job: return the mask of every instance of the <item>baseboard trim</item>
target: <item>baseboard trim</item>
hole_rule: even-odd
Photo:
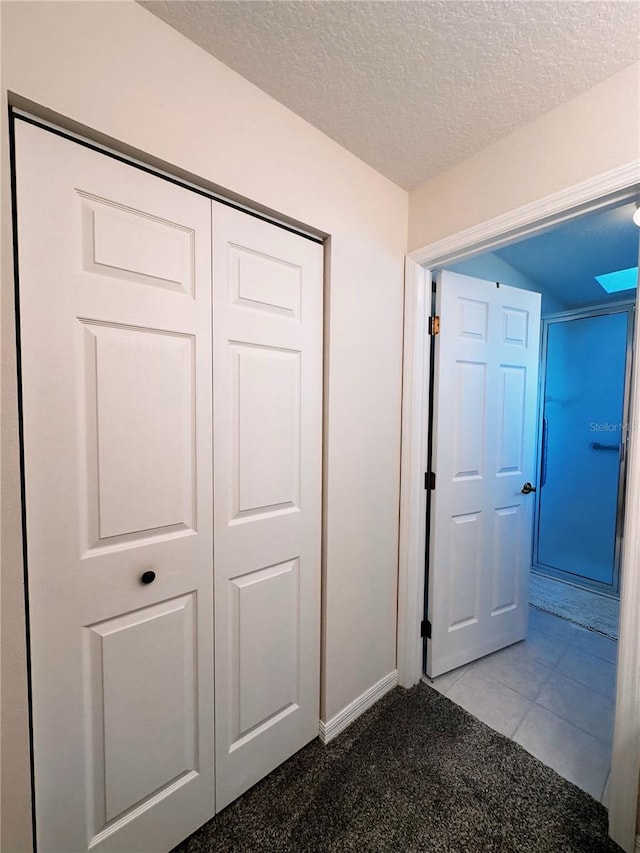
[[[344,730],[361,715],[398,684],[398,671],[394,670],[369,688],[337,714],[326,722],[320,721],[319,738],[325,745]]]

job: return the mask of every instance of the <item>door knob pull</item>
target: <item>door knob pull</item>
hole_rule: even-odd
[[[525,494],[525,495],[536,491],[536,487],[533,486],[530,482],[526,482],[523,486],[520,493]]]

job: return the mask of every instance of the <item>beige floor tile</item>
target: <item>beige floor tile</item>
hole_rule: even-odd
[[[447,696],[482,721],[504,735],[511,737],[531,706],[531,701],[508,687],[484,677],[473,666],[449,689]]]
[[[551,672],[551,668],[533,659],[523,643],[519,643],[514,645],[479,660],[472,667],[483,677],[496,681],[530,699],[535,699]]]
[[[576,631],[581,629],[569,621],[537,609],[538,608],[529,607],[529,630],[539,630],[546,633],[566,639],[572,638]]]
[[[611,750],[595,738],[549,711],[535,704],[515,732],[514,739],[545,764],[596,798],[600,800],[610,766]]]
[[[572,642],[572,647],[577,649],[585,653],[590,654],[603,659],[615,665],[617,661],[617,653],[618,643],[599,634],[589,631],[584,631],[576,635]]]
[[[613,700],[570,678],[558,671],[554,671],[538,696],[536,702],[571,723],[597,738],[607,745],[612,743],[615,704]]]
[[[570,647],[559,661],[557,668],[559,672],[589,687],[597,692],[614,699],[616,686],[616,666],[608,661],[590,654],[586,654],[575,647]]]

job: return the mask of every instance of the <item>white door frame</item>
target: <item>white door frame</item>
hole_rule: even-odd
[[[429,382],[429,352],[427,322],[431,301],[431,270],[542,232],[579,215],[638,198],[640,194],[640,159],[435,242],[409,254],[406,260],[403,383],[397,654],[398,683],[406,688],[416,684],[422,676],[422,641],[420,637],[425,579],[426,493],[424,486],[427,441]],[[633,427],[630,431],[630,452],[626,501],[626,533],[623,557],[616,716],[609,799],[609,821],[611,837],[626,851],[634,850],[640,767],[640,730],[636,722],[640,714],[640,445]],[[634,370],[632,386],[631,424],[640,423],[640,370]],[[638,311],[634,336],[640,341],[640,315]]]

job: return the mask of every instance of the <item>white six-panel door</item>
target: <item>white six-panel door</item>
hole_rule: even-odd
[[[540,294],[444,271],[439,274],[437,284],[437,312],[441,318],[441,330],[436,339],[434,432],[434,464],[437,484],[432,496],[431,539],[428,585],[428,617],[432,626],[432,638],[427,644],[427,674],[434,677],[526,637],[534,496],[522,494],[524,482],[535,482],[535,440],[540,328]]]
[[[18,120],[16,129],[24,453],[37,841],[39,851],[155,851],[169,849],[214,813],[213,712],[211,355],[211,241],[209,200]],[[142,583],[144,572],[156,573],[152,583]]]
[[[214,288],[214,456],[215,486],[214,499],[216,627],[216,790],[218,810],[319,734],[319,695],[322,384],[322,246],[215,202],[213,208]]]

